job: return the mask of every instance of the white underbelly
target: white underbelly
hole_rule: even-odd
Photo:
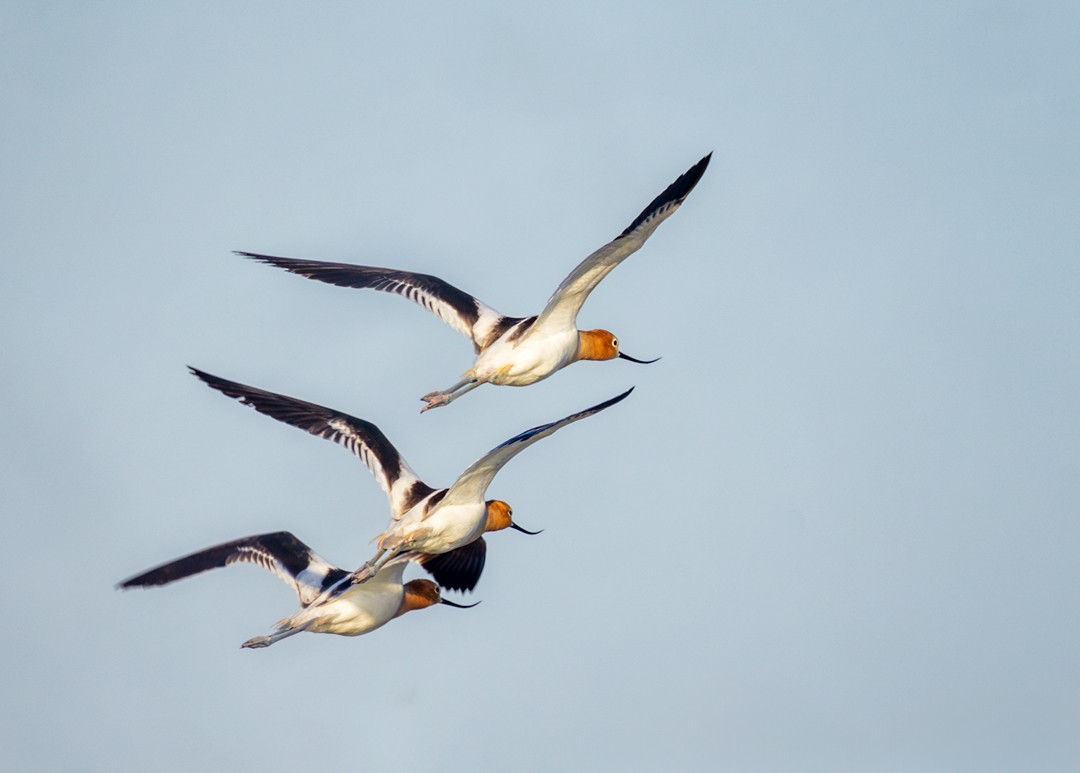
[[[423,552],[438,553],[446,552],[469,543],[482,534],[486,519],[486,507],[484,502],[461,505],[453,505],[439,508],[422,523],[427,533],[424,543]]]
[[[313,632],[355,636],[364,634],[376,629],[393,619],[400,607],[404,596],[403,586],[399,583],[382,583],[374,581],[356,586],[314,612],[315,623],[309,630]]]
[[[446,552],[469,543],[482,534],[486,519],[486,504],[479,502],[437,507],[426,519],[422,518],[421,506],[407,514],[386,532],[383,542],[384,547],[391,550],[400,548],[435,554]]]
[[[541,338],[529,337],[514,343],[498,341],[482,353],[477,359],[473,369],[481,380],[499,385],[520,386],[528,385],[547,377],[571,362],[578,349],[577,330],[571,335],[563,334]]]

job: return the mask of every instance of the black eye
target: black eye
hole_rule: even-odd
[[[612,345],[617,348],[618,346],[618,340],[617,338],[613,338],[612,341]]]

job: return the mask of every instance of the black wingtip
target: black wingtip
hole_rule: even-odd
[[[589,412],[598,412],[603,410],[622,401],[634,391],[635,387],[634,385],[622,393],[599,404],[598,404],[587,410]]]
[[[591,407],[580,413],[585,414],[593,414],[604,410],[620,402],[625,399],[634,391],[635,387],[633,386],[622,393],[616,396]]]
[[[293,259],[245,251],[237,251],[233,250],[232,254],[247,259],[288,270],[292,270],[289,264],[293,262]]]
[[[161,578],[159,568],[156,568],[128,578],[115,584],[114,589],[121,591],[126,591],[137,588],[144,589],[148,589],[168,584],[170,580]]]
[[[199,369],[193,366],[187,365],[189,373],[197,378],[205,384],[217,390],[222,391],[229,386],[236,386],[235,382],[231,382]]]
[[[712,150],[678,178],[672,184],[666,192],[672,200],[681,201],[691,192],[703,176],[711,160]]]
[[[146,589],[167,584],[170,580],[164,578],[161,572],[164,565],[130,577],[115,584],[115,590],[125,591],[134,588],[141,588]]]
[[[239,399],[249,393],[263,390],[257,390],[253,387],[223,378],[209,373],[189,365],[187,366],[190,373],[211,388],[223,393],[227,396]]]
[[[681,175],[647,206],[642,211],[624,231],[620,236],[624,236],[630,233],[660,209],[674,205],[680,205],[699,182],[707,168],[712,156],[711,150],[708,154]]]
[[[239,257],[256,261],[261,262],[265,264],[278,266],[294,259],[260,253],[256,253],[245,251],[233,251],[233,254]]]

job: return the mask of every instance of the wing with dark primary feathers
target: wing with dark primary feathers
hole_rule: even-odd
[[[470,543],[442,554],[418,554],[413,557],[431,575],[440,586],[453,590],[470,591],[474,590],[481,576],[486,560],[486,542],[482,536]]]
[[[566,277],[553,294],[533,327],[536,331],[552,324],[558,327],[570,327],[576,325],[577,314],[588,296],[601,280],[624,260],[639,249],[662,222],[675,212],[703,176],[711,158],[711,152],[679,177],[647,206],[619,236],[587,257]]]
[[[189,366],[191,372],[209,386],[275,419],[346,447],[367,466],[388,497],[394,519],[399,518],[419,501],[435,490],[420,480],[386,436],[373,423],[312,403],[224,379]]]
[[[333,585],[349,576],[349,573],[327,562],[291,533],[282,531],[251,536],[210,547],[156,567],[119,583],[118,588],[148,587],[164,585],[206,571],[239,563],[251,563],[269,571],[295,590],[302,604],[308,604]]]
[[[431,312],[455,330],[471,339],[477,352],[481,351],[518,319],[504,316],[478,299],[435,276],[379,267],[299,259],[238,251],[237,255],[278,267],[295,274],[342,287],[376,290],[396,294],[414,302]]]

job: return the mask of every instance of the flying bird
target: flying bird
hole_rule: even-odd
[[[300,610],[278,622],[269,635],[253,637],[242,644],[243,648],[261,648],[303,631],[351,636],[367,634],[406,612],[441,604],[459,608],[473,607],[442,598],[437,583],[426,579],[418,579],[403,583],[403,573],[409,559],[403,557],[394,561],[364,584],[350,583],[351,573],[329,563],[291,533],[283,531],[252,536],[208,548],[164,564],[118,583],[120,589],[160,586],[212,569],[239,563],[251,563],[268,570],[296,590],[301,606]]]
[[[316,404],[223,379],[192,367],[191,372],[211,387],[271,417],[346,447],[367,466],[388,497],[391,513],[390,525],[377,537],[378,553],[354,574],[352,582],[362,583],[400,555],[419,562],[444,587],[472,591],[482,573],[486,551],[482,533],[510,528],[532,535],[513,521],[511,505],[499,499],[483,500],[486,490],[500,469],[525,448],[570,424],[593,415],[625,399],[633,389],[587,409],[522,432],[499,445],[468,467],[449,488],[435,489],[420,480],[388,438],[372,423]]]
[[[344,287],[372,289],[398,294],[426,308],[473,342],[476,360],[455,385],[424,395],[422,412],[446,404],[484,383],[512,386],[530,385],[577,361],[621,358],[645,365],[657,360],[639,360],[621,352],[616,335],[604,329],[578,331],[576,317],[589,294],[608,273],[639,249],[662,222],[675,212],[700,180],[712,158],[709,153],[657,196],[620,235],[584,259],[559,285],[540,314],[524,318],[506,316],[471,295],[434,276],[386,268],[281,257],[249,252],[235,253],[313,279]]]

